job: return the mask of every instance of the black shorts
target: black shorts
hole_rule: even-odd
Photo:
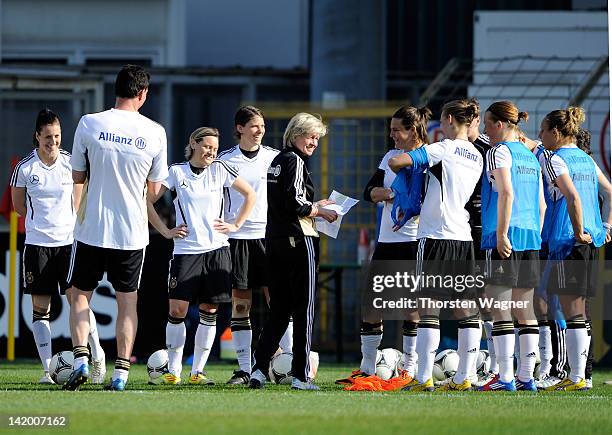
[[[574,246],[570,254],[564,260],[558,261],[551,260],[551,268],[548,288],[548,292],[552,294],[586,296],[596,296],[596,273],[598,254],[599,250],[591,244]]]
[[[265,239],[229,239],[231,253],[232,267],[232,288],[244,290],[267,286],[267,269],[265,249]]]
[[[169,291],[169,299],[175,299],[190,302],[217,304],[231,302],[231,292],[232,288],[231,275],[231,261],[229,247],[225,246],[212,251],[200,254],[180,254],[174,255],[170,263],[170,269],[168,285]]]
[[[486,250],[485,270],[486,282],[491,285],[504,286],[515,288],[537,288],[540,282],[540,261],[539,250],[512,251],[509,257],[502,260],[496,248]]]
[[[440,300],[474,299],[480,287],[474,277],[475,271],[475,255],[472,241],[442,240],[437,239],[421,238],[419,242],[417,257],[417,269],[419,273],[423,272],[428,284],[420,288],[419,297],[427,297]]]
[[[144,260],[145,249],[125,250],[92,246],[76,240],[73,247],[68,276],[69,284],[82,291],[93,291],[97,287],[105,272],[107,272],[107,278],[116,292],[133,292],[138,290],[140,283]]]
[[[396,243],[380,242],[377,243],[372,257],[372,261],[389,260],[416,260],[416,256],[418,248],[418,241],[412,241],[410,242],[400,242]]]
[[[49,247],[25,244],[23,254],[23,273],[24,293],[34,295],[54,295],[58,294],[58,288],[62,295],[70,286],[67,280],[68,272],[69,268],[72,245],[68,245],[55,247]]]

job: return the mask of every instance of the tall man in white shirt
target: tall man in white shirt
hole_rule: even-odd
[[[87,339],[89,327],[88,308],[92,294],[105,272],[116,293],[118,315],[116,324],[117,358],[111,382],[106,389],[124,391],[128,377],[132,348],[137,328],[137,295],[144,259],[144,250],[148,243],[146,191],[157,192],[167,175],[167,142],[164,128],[137,112],[146,101],[150,76],[141,66],[125,65],[118,74],[115,85],[116,102],[114,108],[103,112],[82,116],[75,134],[71,161],[74,183],[86,184],[74,232],[74,243],[68,279],[74,294],[70,317],[74,358],[73,371],[63,389],[76,390],[89,378]]]

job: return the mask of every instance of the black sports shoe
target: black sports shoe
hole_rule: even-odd
[[[232,385],[248,385],[251,378],[250,374],[242,370],[235,370],[233,371],[233,375],[227,382],[227,384]]]
[[[87,364],[83,364],[77,369],[72,371],[69,378],[63,386],[62,389],[65,390],[69,390],[74,391],[79,390],[81,384],[87,382],[89,375],[89,368]]]
[[[250,376],[249,387],[251,389],[263,389],[266,381],[265,375],[259,370],[255,370],[257,371],[253,372],[251,378]]]

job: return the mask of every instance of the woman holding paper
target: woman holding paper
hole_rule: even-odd
[[[266,256],[270,273],[269,280],[270,312],[261,334],[258,346],[254,354],[255,364],[251,373],[250,388],[260,389],[264,386],[271,357],[278,348],[279,342],[287,327],[292,315],[294,324],[294,337],[292,371],[293,377],[292,388],[300,390],[315,390],[319,388],[309,380],[309,357],[314,316],[314,309],[319,256],[318,251],[318,234],[314,224],[314,217],[320,217],[332,223],[337,219],[337,212],[323,208],[331,201],[313,202],[315,189],[305,162],[317,148],[319,139],[327,133],[327,128],[318,117],[305,113],[299,113],[290,120],[283,137],[283,150],[272,162],[268,170],[268,205],[266,235]]]

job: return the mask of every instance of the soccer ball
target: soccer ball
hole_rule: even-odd
[[[69,351],[63,351],[53,355],[49,365],[49,372],[50,376],[55,383],[61,385],[65,383],[68,379],[73,369],[73,363],[74,359],[73,352]]]
[[[289,384],[292,382],[293,378],[291,374],[291,370],[293,355],[292,353],[281,353],[275,356],[274,356],[270,363],[269,374],[271,381],[277,384]]]
[[[479,376],[483,376],[489,372],[490,368],[491,361],[490,356],[488,350],[480,350],[477,359],[477,373]]]
[[[448,378],[454,376],[458,368],[459,360],[459,355],[455,350],[451,349],[446,349],[437,354],[434,360],[433,373],[434,381],[443,381]]]
[[[155,352],[148,358],[147,365],[147,369],[149,377],[149,384],[156,385],[161,383],[163,375],[169,372],[169,360],[167,351],[164,349]]]
[[[380,351],[378,351],[377,358],[375,375],[380,378],[384,380],[388,380],[397,375],[397,368],[401,361],[402,354],[395,349],[391,348],[387,348]]]

